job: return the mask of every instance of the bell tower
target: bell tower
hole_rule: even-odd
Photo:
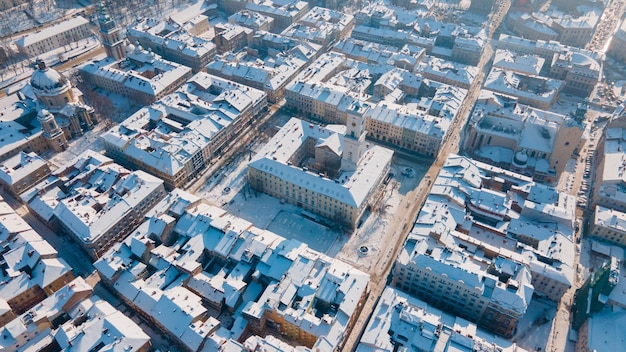
[[[62,129],[58,125],[53,114],[46,110],[40,110],[37,117],[43,131],[43,136],[47,139],[49,144],[54,150],[58,152],[63,151],[67,148],[67,139]]]
[[[341,166],[342,171],[354,171],[360,159],[364,152],[364,143],[366,135],[365,124],[365,119],[362,113],[363,110],[356,101],[351,107],[347,109],[348,112],[346,122],[346,133],[343,142],[343,152]]]
[[[100,5],[100,12],[98,18],[98,22],[100,29],[101,39],[107,55],[114,58],[116,60],[122,60],[125,56],[125,46],[120,29],[116,25],[115,21],[111,18],[103,0]]]

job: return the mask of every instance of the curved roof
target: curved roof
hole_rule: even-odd
[[[571,56],[571,60],[574,64],[582,66],[588,66],[589,68],[590,69],[595,70],[599,70],[599,65],[597,61],[588,56],[581,53],[573,52],[572,52]]]
[[[43,91],[48,92],[54,91],[69,85],[69,80],[59,72],[53,69],[46,67],[45,64],[41,64],[39,69],[36,70],[32,75],[30,83],[33,88]]]

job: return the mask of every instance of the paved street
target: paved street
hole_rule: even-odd
[[[376,264],[377,272],[371,276],[370,287],[370,293],[365,303],[361,313],[344,347],[344,351],[350,351],[355,349],[377,302],[387,283],[387,279],[394,262],[408,235],[412,228],[412,224],[423,204],[429,192],[432,182],[437,176],[444,162],[450,153],[458,153],[463,129],[476,100],[479,96],[483,81],[487,74],[490,67],[493,51],[489,43],[495,29],[499,26],[502,16],[493,16],[494,25],[490,31],[488,40],[478,65],[481,71],[472,84],[451,126],[448,134],[449,138],[445,140],[436,160],[431,166],[418,187],[407,196],[398,207],[401,211],[395,214],[397,221],[392,224],[388,233],[394,234],[389,241],[385,241],[387,248],[381,248],[380,253],[386,253],[380,256]],[[493,11],[501,11],[502,6],[496,5]]]

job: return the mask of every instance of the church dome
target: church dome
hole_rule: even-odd
[[[69,80],[59,72],[53,69],[46,67],[45,63],[41,62],[37,70],[32,75],[30,83],[33,88],[42,92],[46,93],[50,93],[57,92],[69,85]]]

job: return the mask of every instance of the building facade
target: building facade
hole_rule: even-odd
[[[29,153],[20,152],[16,155],[0,163],[0,184],[17,198],[23,192],[34,185],[38,183],[50,175],[50,169],[46,161],[33,152]]]
[[[91,31],[89,21],[79,15],[48,28],[44,31],[38,31],[27,35],[15,41],[16,46],[20,52],[32,58],[76,41],[90,37],[94,35]]]
[[[306,123],[294,117],[280,130],[252,160],[248,166],[248,183],[254,189],[286,201],[329,220],[331,224],[338,225],[351,229],[357,226],[366,209],[377,202],[390,168],[393,151],[364,142],[365,134],[365,121],[360,115],[352,115],[348,118],[346,131],[337,131]],[[303,161],[312,157],[316,161],[303,164]]]
[[[165,60],[153,52],[146,50],[141,46],[129,45],[126,49],[126,58],[120,61],[112,57],[97,61],[93,61],[81,67],[80,72],[86,82],[145,105],[149,105],[174,91],[192,76],[192,69],[186,66]]]
[[[267,97],[262,91],[247,87],[242,87],[237,83],[201,72],[197,74],[174,93],[165,97],[149,107],[144,107],[117,126],[108,131],[102,137],[107,154],[123,165],[141,169],[164,180],[166,186],[170,189],[182,186],[199,175],[217,156],[226,151],[247,131],[254,126],[254,122],[267,108]]]
[[[191,34],[181,25],[173,21],[161,21],[150,19],[141,19],[128,28],[127,34],[128,40],[133,44],[142,46],[150,49],[165,60],[177,63],[191,68],[194,73],[200,72],[212,59],[216,52],[216,46],[212,42]]]

